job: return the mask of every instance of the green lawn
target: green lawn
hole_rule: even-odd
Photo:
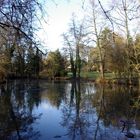
[[[81,72],[81,77],[86,78],[88,78],[95,79],[99,77],[99,73],[97,72]]]
[[[93,79],[97,79],[99,76],[99,72],[94,71],[92,72],[81,72],[81,77],[86,78]],[[112,73],[105,73],[105,77],[108,79],[113,78],[114,77]],[[70,71],[68,74],[68,77],[72,77],[72,73]]]

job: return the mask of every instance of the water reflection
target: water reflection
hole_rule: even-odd
[[[112,130],[113,129],[116,127],[121,133],[115,133],[116,136],[113,137],[117,139],[119,138],[121,139],[125,138],[123,136],[127,137],[128,138],[132,138],[138,139],[140,133],[139,132],[139,126],[140,124],[139,119],[139,115],[137,114],[140,114],[139,106],[138,103],[136,107],[136,105],[134,105],[139,102],[139,92],[137,88],[131,87],[116,86],[112,87],[103,86],[99,86],[98,88],[97,86],[97,91],[93,98],[93,106],[96,107],[96,112],[98,116],[98,118],[97,131],[94,132],[100,131],[99,130],[99,126],[101,126],[102,128],[102,125],[99,125],[99,120],[101,120],[103,124],[103,126],[104,127],[108,128],[111,126]],[[112,131],[110,130],[107,132],[112,134]],[[95,138],[96,140],[97,135],[95,132]],[[133,136],[131,135],[130,134],[130,133],[134,135]],[[108,136],[111,137],[113,136]]]
[[[6,140],[8,139],[21,140],[19,139],[26,140],[28,139],[33,140],[51,140],[55,139],[66,140],[118,140],[128,139],[131,137],[136,140],[140,139],[140,90],[136,87],[110,86],[96,85],[92,83],[74,82],[57,82],[35,81],[13,81],[5,85],[1,86],[0,97],[0,139]]]
[[[86,124],[84,122],[84,118],[81,116],[80,115],[81,98],[80,85],[80,83],[73,82],[71,88],[70,96],[69,101],[67,105],[67,106],[64,107],[62,111],[63,111],[63,120],[62,125],[66,127],[68,127],[68,135],[72,137],[72,139],[76,139],[75,138],[78,133],[81,137],[83,137],[84,131],[85,127],[86,129]]]
[[[40,88],[41,86],[43,90],[44,89],[41,93],[41,99],[44,100],[48,100],[52,106],[59,108],[59,107],[64,99],[66,88],[65,90],[66,84],[62,82],[63,83],[57,82],[52,82],[50,83],[40,83]]]
[[[91,88],[90,84],[86,84],[78,83],[74,82],[76,83],[72,83],[71,89],[71,93],[69,98],[69,101],[62,110],[63,114],[63,120],[62,125],[68,128],[68,134],[72,140],[79,139],[83,140],[88,139],[88,140],[93,139],[103,140],[114,139],[119,139],[132,138],[139,139],[140,132],[139,131],[139,115],[137,114],[140,114],[139,105],[134,105],[139,103],[139,92],[137,88],[129,87],[110,87],[101,85],[97,86],[96,87],[96,92],[91,92],[90,88]],[[85,94],[87,90],[88,92],[89,90],[89,94]]]
[[[13,83],[9,83],[6,85],[1,85],[0,96],[0,139],[5,140],[11,139],[18,140],[27,140],[31,138],[39,139],[38,138],[40,134],[38,133],[40,132],[34,131],[32,125],[35,121],[37,119],[41,116],[40,115],[39,113],[36,117],[32,114],[33,104],[35,104],[37,105],[39,101],[39,96],[36,97],[38,98],[33,98],[33,94],[31,94],[29,90],[32,89],[32,85],[30,85],[26,83],[18,81],[14,81]],[[36,86],[37,88],[38,83],[34,83],[33,87],[34,86]],[[27,92],[28,89],[28,94]]]

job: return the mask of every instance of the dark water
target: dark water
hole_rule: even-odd
[[[1,85],[0,96],[0,140],[130,140],[128,139],[140,140],[140,90],[136,87],[112,86],[106,86],[96,85],[93,83],[50,82],[44,81],[11,81],[5,85]]]

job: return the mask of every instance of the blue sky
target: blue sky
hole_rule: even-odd
[[[38,32],[39,40],[44,42],[44,46],[47,46],[47,49],[50,50],[54,51],[55,50],[58,48],[60,48],[60,50],[63,46],[63,38],[61,35],[68,30],[69,24],[73,13],[77,13],[76,14],[78,18],[82,18],[83,17],[82,6],[82,0],[60,0],[55,0],[55,2],[54,2],[50,0],[44,3],[44,8],[46,7],[47,14],[46,19],[47,23],[46,23],[42,21],[42,26],[43,30],[41,30]]]

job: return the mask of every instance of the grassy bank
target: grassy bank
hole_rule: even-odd
[[[91,79],[95,79],[94,80],[99,78],[100,77],[100,73],[95,71],[91,72],[81,72],[81,78]],[[105,73],[105,78],[107,79],[111,79],[115,78],[114,74],[112,73]],[[68,77],[72,77],[72,73],[70,71],[68,74]]]

